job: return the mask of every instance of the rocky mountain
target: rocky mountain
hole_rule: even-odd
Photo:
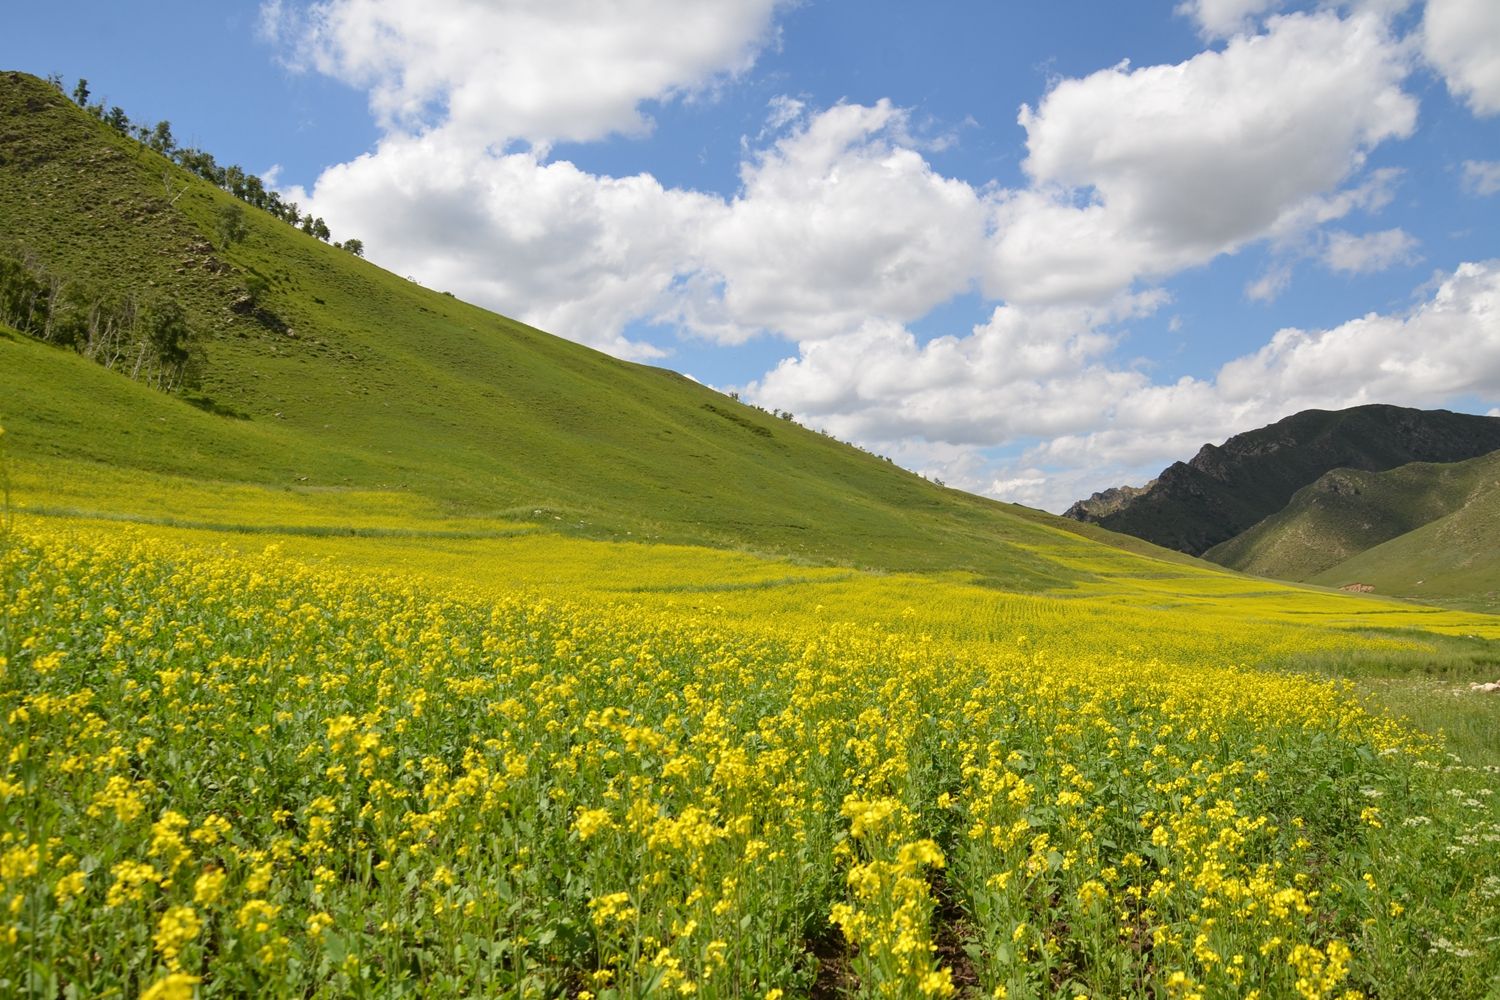
[[[1443,463],[1463,461],[1500,449],[1500,418],[1438,410],[1426,411],[1374,403],[1338,411],[1306,410],[1259,429],[1232,436],[1221,445],[1206,444],[1189,462],[1173,463],[1149,487],[1111,489],[1072,506],[1066,516],[1199,556],[1286,507],[1296,492],[1336,468],[1378,472],[1415,462]]]
[[[1143,487],[1135,487],[1124,485],[1107,489],[1093,494],[1087,499],[1077,501],[1065,512],[1065,516],[1081,521],[1094,521],[1123,509],[1139,497],[1149,492],[1156,484],[1156,480],[1152,480]]]

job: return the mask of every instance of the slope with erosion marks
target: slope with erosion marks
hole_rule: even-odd
[[[1334,470],[1298,492],[1285,508],[1234,538],[1207,551],[1206,559],[1244,572],[1288,580],[1304,580],[1318,576],[1358,554],[1456,512],[1500,486],[1500,451],[1458,463],[1413,463],[1380,473],[1345,469]],[[1478,538],[1479,549],[1495,547]]]
[[[1386,470],[1413,462],[1451,462],[1465,460],[1500,449],[1500,418],[1372,404],[1338,411],[1306,410],[1267,426],[1229,438],[1222,446],[1206,444],[1190,462],[1173,464],[1161,474],[1150,489],[1120,500],[1114,509],[1101,515],[1091,512],[1088,501],[1073,505],[1067,515],[1196,555],[1230,539],[1286,506],[1297,491],[1333,469]]]
[[[0,215],[6,219],[0,251],[29,254],[51,272],[128,290],[155,289],[182,302],[203,353],[196,409],[12,332],[0,344],[0,420],[7,428],[11,460],[52,459],[298,489],[361,488],[403,490],[455,515],[511,517],[590,536],[706,543],[884,569],[956,569],[1017,588],[1065,585],[1076,575],[1046,555],[1062,530],[1108,542],[1104,532],[936,486],[870,455],[744,405],[672,372],[620,361],[422,287],[295,230],[266,214],[247,209],[248,237],[232,246],[215,245],[214,219],[233,198],[91,118],[43,81],[20,74],[0,74]],[[255,313],[231,309],[251,285],[264,283]]]

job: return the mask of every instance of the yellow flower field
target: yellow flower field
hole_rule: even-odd
[[[1268,657],[1343,643],[1401,645],[1401,638],[1355,639],[1356,603],[1330,595],[1314,628],[1285,612],[1275,587],[1203,573],[1201,601],[1188,607],[1172,579],[1054,595],[1005,595],[964,582],[780,565],[729,554],[524,537],[443,543],[248,539],[218,546],[209,534],[27,518],[5,539],[0,652],[0,995],[219,996],[868,997],[1343,997],[1486,996],[1500,977],[1500,833],[1491,772],[1446,758],[1431,739],[1361,708],[1340,684],[1256,669]],[[1411,609],[1405,623],[1464,628],[1464,617]],[[410,546],[409,570],[399,577],[357,564],[401,564],[391,553]]]

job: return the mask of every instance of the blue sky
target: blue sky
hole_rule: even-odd
[[[965,488],[1056,510],[1098,488],[1142,479],[1202,444],[1303,409],[1380,401],[1488,412],[1500,405],[1500,10],[1493,0],[1073,2],[1022,4],[735,0],[301,0],[213,4],[168,2],[31,4],[7,13],[0,66],[90,81],[94,93],[140,120],[170,119],[178,139],[262,174],[392,270],[620,356],[676,368]]]

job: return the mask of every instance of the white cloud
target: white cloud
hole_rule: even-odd
[[[1176,13],[1190,17],[1198,23],[1200,32],[1206,39],[1225,38],[1242,32],[1252,25],[1255,19],[1266,12],[1280,7],[1283,0],[1186,0],[1177,6]]]
[[[435,113],[444,122],[415,134],[392,130],[372,153],[325,172],[306,202],[340,232],[358,233],[375,261],[566,336],[634,357],[653,350],[620,338],[632,321],[668,321],[721,343],[737,343],[766,330],[800,341],[839,336],[880,324],[907,324],[975,285],[1010,304],[1103,304],[1138,281],[1160,278],[1260,239],[1288,240],[1360,208],[1372,210],[1389,199],[1397,171],[1376,171],[1349,185],[1370,146],[1412,129],[1416,105],[1400,90],[1406,63],[1376,17],[1321,15],[1272,18],[1266,34],[1236,39],[1177,66],[1111,70],[1057,84],[1035,111],[1023,107],[1032,187],[1018,192],[977,188],[934,171],[903,110],[886,101],[809,111],[798,98],[777,98],[741,169],[741,188],[732,199],[663,187],[649,175],[621,178],[589,174],[566,162],[550,162],[544,144],[520,153],[488,138],[599,134],[634,122],[639,102],[740,67],[766,32],[774,2],[750,4],[761,12],[715,42],[661,41],[651,61],[661,72],[636,79],[628,71],[579,118],[565,93],[529,118],[506,103],[477,100],[510,70],[551,53],[553,6],[489,6],[450,53],[442,49],[469,0],[441,0],[430,18],[419,17],[406,0],[327,0],[296,16],[268,7],[268,18],[312,26],[304,54],[326,72],[363,82],[394,120]],[[612,66],[650,48],[612,7],[580,45]],[[665,0],[634,0],[628,9],[653,24],[670,9]],[[572,78],[565,62],[548,66],[548,79]],[[512,41],[520,24],[529,32],[525,53]],[[617,43],[632,51],[619,59],[605,51]]]
[[[555,333],[627,357],[658,356],[647,344],[625,340],[621,333],[629,319],[659,312],[675,276],[692,264],[682,236],[723,207],[717,198],[663,187],[648,175],[619,178],[595,176],[567,162],[543,162],[533,152],[500,154],[478,150],[442,129],[417,137],[387,137],[374,152],[325,171],[307,201],[340,232],[359,233],[372,257],[388,268]]]
[[[799,120],[788,134],[742,166],[742,192],[701,229],[703,266],[679,315],[685,324],[727,343],[742,340],[764,328],[803,340],[847,332],[872,319],[913,320],[974,284],[984,242],[984,208],[977,192],[964,182],[940,176],[907,142],[905,113],[884,100],[872,106],[838,105],[807,120]],[[785,104],[775,107],[772,124],[789,125]]]
[[[1251,403],[1264,409],[1299,408],[1332,402],[1344,406],[1377,401],[1429,404],[1464,394],[1494,395],[1500,391],[1500,261],[1462,264],[1442,281],[1431,298],[1406,315],[1371,314],[1325,331],[1281,330],[1261,350],[1223,366],[1212,383],[1218,397],[1227,403]]]
[[[1463,164],[1463,186],[1468,192],[1480,196],[1489,196],[1500,192],[1500,161],[1482,161],[1466,160]]]
[[[1422,47],[1427,60],[1444,75],[1449,91],[1456,97],[1465,101],[1476,115],[1500,114],[1500,4],[1492,0],[1427,0],[1422,27]]]
[[[595,139],[614,132],[640,132],[649,126],[638,108],[642,101],[698,91],[748,68],[772,35],[772,19],[778,0],[510,0],[316,0],[305,5],[272,0],[261,7],[266,33],[290,47],[296,62],[369,91],[372,110],[388,128],[413,129],[442,122],[472,139],[490,142],[522,138],[537,143]]]
[[[940,338],[923,345],[898,325],[882,324],[839,339],[803,345],[801,352],[746,389],[752,399],[791,411],[880,452],[900,454],[946,472],[949,483],[1056,510],[1103,487],[1144,479],[1202,445],[1311,407],[1338,408],[1375,401],[1430,407],[1463,398],[1500,398],[1500,265],[1499,261],[1463,264],[1442,279],[1429,299],[1403,315],[1371,314],[1323,331],[1280,330],[1260,349],[1223,365],[1212,378],[1156,383],[1144,371],[1108,365],[1109,324],[1150,311],[1157,299],[1124,299],[1105,311],[1074,307],[1000,307],[990,321],[963,338]],[[1025,438],[1038,441],[1017,458],[987,459],[982,453]]]
[[[1201,264],[1252,242],[1337,217],[1360,203],[1355,192],[1338,190],[1363,164],[1367,150],[1387,139],[1409,136],[1415,127],[1417,103],[1400,88],[1409,68],[1402,48],[1377,15],[1338,16],[1329,12],[1272,18],[1264,35],[1234,37],[1222,51],[1206,51],[1183,63],[1131,70],[1127,64],[1055,85],[1035,110],[1024,106],[1018,119],[1026,131],[1031,189],[1000,199],[996,213],[997,234],[985,289],[1009,301],[1054,302],[1105,298],[1141,278],[1159,277]]]
[[[1252,301],[1267,303],[1273,302],[1290,286],[1292,275],[1292,267],[1287,261],[1276,261],[1267,267],[1260,276],[1247,284],[1244,291],[1245,296]]]
[[[1334,271],[1353,274],[1373,273],[1416,260],[1417,240],[1399,228],[1360,235],[1356,235],[1340,230],[1328,232],[1323,257],[1325,264]]]
[[[733,199],[663,187],[649,175],[619,178],[589,174],[566,162],[546,161],[535,151],[504,153],[477,149],[449,129],[386,137],[374,152],[324,172],[311,194],[290,192],[341,232],[358,233],[377,263],[567,337],[630,357],[650,354],[648,346],[620,339],[625,326],[638,318],[675,321],[722,343],[739,342],[767,329],[801,341],[848,332],[871,320],[912,321],[973,284],[983,253],[985,206],[969,184],[937,175],[920,154],[904,146],[906,113],[884,101],[873,106],[839,105],[810,117],[787,118],[790,105],[777,104],[771,114],[785,132],[768,150],[750,154],[742,170],[743,190]]]
[[[747,397],[801,414],[842,437],[887,443],[910,437],[953,445],[988,446],[1019,438],[1057,435],[1096,425],[1105,417],[1110,400],[1144,379],[1139,373],[1107,370],[1096,362],[1113,344],[1109,324],[1154,311],[1166,298],[1160,293],[1121,298],[1107,306],[999,306],[987,321],[963,337],[939,337],[921,345],[906,327],[889,321],[872,322],[849,334],[799,345],[799,357],[785,360],[746,390]]]

